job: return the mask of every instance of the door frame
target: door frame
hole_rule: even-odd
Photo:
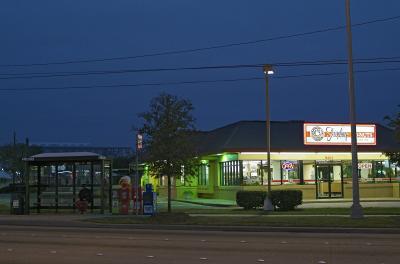
[[[319,164],[316,160],[315,165],[315,179],[316,195],[316,199],[328,199],[343,198],[344,196],[343,172],[343,166],[341,162],[320,163]],[[328,197],[320,197],[318,188],[320,183],[320,179],[318,177],[318,168],[319,166],[323,166],[328,167],[329,172],[328,191]],[[339,196],[332,196],[333,168],[335,166],[340,166],[340,181],[341,195]]]

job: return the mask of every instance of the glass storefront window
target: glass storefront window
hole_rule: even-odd
[[[278,185],[282,184],[281,169],[281,163],[280,161],[272,160],[271,163],[271,173],[272,177],[271,182],[272,180],[272,185]],[[267,176],[267,171],[265,170],[264,176],[265,174],[264,180],[266,186],[268,181]],[[265,164],[267,163],[265,160]]]
[[[266,159],[261,161],[243,161],[243,185],[268,185],[268,172],[267,163]],[[281,168],[280,161],[271,160],[271,164],[270,168],[271,174],[271,185],[278,185],[282,184],[281,173]]]
[[[374,166],[373,162],[369,161],[359,161],[358,168],[359,172],[359,176],[360,182],[368,183],[370,182],[374,182],[374,175],[373,170]],[[350,173],[350,179],[351,177],[351,171]]]
[[[392,172],[392,176],[393,175],[391,180],[393,181],[391,182],[400,181],[400,167],[395,164],[390,163],[390,167]]]
[[[262,172],[261,170],[262,166],[261,161],[243,161],[243,185],[261,185],[262,183]]]
[[[384,161],[360,160],[358,164],[358,168],[359,178],[360,183],[390,182],[395,177],[395,173],[389,165],[389,160]],[[343,161],[343,179],[345,183],[352,183],[352,170],[351,161]]]
[[[341,182],[343,176],[343,183],[352,183],[352,168],[350,160],[340,161],[341,160],[333,161],[320,160],[322,161],[306,160],[301,161],[295,160],[271,160],[271,181],[272,185],[289,184],[315,184],[316,174],[316,164],[330,164],[332,167],[332,182]],[[243,185],[252,186],[263,185],[267,187],[268,183],[267,174],[268,176],[267,160],[245,160],[241,161],[221,162],[221,186]],[[387,160],[383,161],[371,160],[359,160],[358,169],[360,183],[374,183],[400,181],[400,168],[392,164]]]
[[[220,163],[220,174],[221,176],[220,181],[220,185],[223,186],[240,186],[242,183],[242,161],[236,160],[235,161],[231,161],[223,162]]]
[[[303,161],[303,174],[304,184],[315,184],[315,162],[313,161]]]
[[[198,183],[199,185],[204,186],[208,185],[209,181],[209,165],[207,164],[202,164],[199,166]]]
[[[288,160],[283,160],[285,161],[281,161],[282,175],[282,180],[283,184],[298,184],[300,183],[299,170],[299,166],[298,161]]]
[[[352,170],[351,161],[343,161],[342,163],[343,179],[343,183],[352,183]]]
[[[383,161],[375,161],[375,166],[374,175],[375,182],[389,182],[392,180],[390,179],[394,177],[394,174],[391,168],[390,169],[389,161],[387,160]]]
[[[164,176],[166,175],[163,176],[159,178],[159,182],[160,186],[165,187],[169,186],[168,185],[168,176]],[[175,186],[176,182],[175,181],[175,177],[171,177],[171,186]]]

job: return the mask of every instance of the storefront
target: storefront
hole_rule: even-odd
[[[301,189],[305,199],[341,198],[351,198],[352,188],[350,141],[351,137],[349,124],[310,123],[299,121],[271,122],[271,161],[270,168],[272,189]],[[238,190],[266,190],[268,182],[266,175],[268,171],[265,134],[265,122],[251,121],[242,121],[204,133],[203,132],[199,149],[203,156],[198,172],[188,184],[177,178],[174,192],[177,198],[198,197],[225,199],[234,199]],[[400,151],[400,144],[396,142],[393,130],[378,124],[359,124],[357,128],[358,152],[358,167],[361,198],[399,198],[399,190],[400,168],[388,160],[384,152]]]

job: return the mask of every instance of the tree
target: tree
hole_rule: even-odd
[[[388,126],[394,130],[396,140],[400,143],[400,112],[395,115],[391,116],[385,116],[384,120],[385,119],[388,123]],[[385,153],[389,158],[391,162],[396,164],[399,165],[400,163],[400,152],[385,152]]]
[[[195,172],[197,162],[195,158],[196,156],[195,146],[192,139],[195,132],[195,120],[192,115],[193,107],[192,103],[188,100],[179,98],[169,94],[163,93],[152,99],[150,103],[150,111],[139,114],[139,116],[143,121],[143,126],[138,131],[144,135],[144,143],[145,159],[149,166],[150,171],[154,177],[159,178],[167,176],[168,182],[167,186],[168,190],[168,212],[171,212],[171,179],[182,175],[187,178]]]
[[[117,157],[113,158],[112,162],[113,164],[113,168],[116,169],[128,169],[129,167],[129,163],[134,159],[133,156],[130,156],[126,157]]]
[[[22,159],[42,152],[41,148],[36,146],[27,146],[24,144],[19,143],[17,144],[13,144],[5,145],[0,147],[0,163],[3,168],[8,172],[15,176],[22,175],[24,173],[25,163]]]

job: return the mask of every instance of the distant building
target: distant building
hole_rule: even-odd
[[[43,143],[32,143],[33,146],[38,146],[42,148],[43,152],[48,153],[72,152],[91,152],[95,153],[111,158],[132,157],[134,154],[133,149],[129,147],[125,147],[103,146],[92,146],[88,143]]]

